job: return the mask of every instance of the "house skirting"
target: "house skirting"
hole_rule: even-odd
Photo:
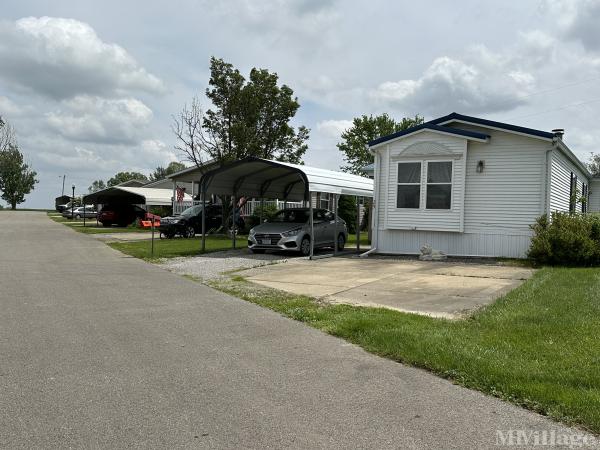
[[[435,249],[452,256],[487,257],[525,258],[530,244],[531,234],[513,234],[463,233],[447,232],[379,229],[376,246],[379,253],[394,254],[419,254],[421,245],[429,244]]]

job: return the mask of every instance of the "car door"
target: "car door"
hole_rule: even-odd
[[[328,228],[328,224],[325,219],[325,215],[323,210],[318,209],[313,212],[313,216],[314,230],[315,237],[314,239],[315,245],[323,245],[326,241],[326,233]]]

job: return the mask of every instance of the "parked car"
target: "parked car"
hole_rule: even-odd
[[[84,217],[87,218],[96,218],[97,212],[92,204],[92,206],[88,206],[84,207],[77,207],[72,210],[71,209],[67,209],[63,211],[62,216],[68,218],[73,219],[71,218],[79,219]]]
[[[127,226],[139,219],[144,219],[146,216],[146,211],[138,206],[130,204],[106,204],[98,214],[98,220],[103,226],[108,227],[116,224],[121,227]]]
[[[202,205],[197,205],[186,209],[179,215],[168,216],[160,218],[160,225],[159,230],[161,235],[169,239],[179,235],[185,238],[189,238],[194,237],[196,233],[201,233],[202,229]],[[206,205],[206,230],[218,228],[222,225],[222,207],[219,205]],[[238,227],[240,224],[238,220]],[[241,225],[243,228],[243,223]]]
[[[310,254],[310,226],[309,219],[310,210],[305,207],[279,210],[271,220],[258,225],[251,229],[248,238],[248,247],[252,253],[263,253],[267,250],[286,250],[297,251],[306,256]],[[335,214],[325,209],[313,209],[314,237],[314,247],[332,247],[336,241],[338,250],[343,250],[348,236],[347,226],[344,220],[338,217],[336,229]]]

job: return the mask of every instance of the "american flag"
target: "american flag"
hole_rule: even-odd
[[[176,190],[176,198],[178,203],[182,203],[184,198],[185,190],[187,190],[183,187],[177,187]]]

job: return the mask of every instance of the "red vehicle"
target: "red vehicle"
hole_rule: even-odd
[[[104,206],[98,215],[98,220],[104,227],[109,227],[115,224],[121,227],[125,227],[136,221],[138,219],[144,219],[146,216],[146,211],[136,205],[126,204],[109,204]]]

